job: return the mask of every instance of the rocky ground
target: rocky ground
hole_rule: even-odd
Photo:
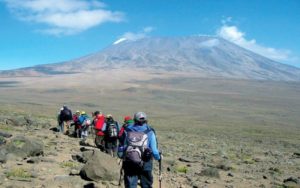
[[[162,129],[157,131],[160,147],[164,154],[163,167],[163,188],[174,187],[191,187],[195,188],[206,187],[225,187],[229,188],[238,187],[300,187],[300,150],[299,137],[284,137],[277,139],[281,136],[277,133],[269,138],[266,133],[260,136],[259,131],[254,134],[246,134],[222,131],[205,129],[197,130],[184,130],[176,129],[171,132]],[[7,116],[0,113],[0,187],[82,187],[118,187],[119,173],[120,167],[117,160],[101,152],[93,146],[92,135],[88,140],[86,145],[79,145],[79,139],[66,136],[51,130],[56,124],[55,119],[13,114]],[[155,162],[154,172],[155,178],[154,187],[158,187],[158,166]]]
[[[0,116],[0,138],[1,142],[0,151],[0,187],[11,187],[15,188],[22,187],[85,187],[123,187],[123,183],[119,186],[120,169],[119,160],[108,155],[102,152],[98,149],[94,147],[93,138],[91,135],[85,144],[80,144],[80,139],[69,136],[50,130],[55,125],[55,121],[50,119],[39,119],[27,116],[18,115],[16,116]],[[154,187],[158,187],[157,173],[155,170],[155,183]],[[168,187],[164,182],[162,187]]]

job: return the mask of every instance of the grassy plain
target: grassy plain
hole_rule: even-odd
[[[105,72],[97,74],[89,74],[60,75],[48,77],[6,78],[0,78],[0,106],[1,113],[17,113],[30,114],[40,117],[53,117],[53,123],[58,110],[62,104],[66,104],[74,110],[84,110],[88,112],[100,110],[106,114],[110,113],[121,122],[123,116],[132,114],[137,111],[144,111],[148,114],[150,124],[156,129],[161,147],[165,153],[168,182],[177,186],[183,185],[194,186],[206,184],[210,187],[223,187],[227,185],[251,187],[266,186],[264,187],[280,186],[284,179],[290,176],[300,177],[300,160],[290,158],[296,152],[300,152],[300,82],[286,82],[239,80],[216,78],[203,78],[193,75],[175,74],[159,74],[115,71],[111,74]],[[202,176],[197,179],[197,174],[206,167],[219,165],[225,163],[229,169],[223,170],[221,165],[220,177],[207,182],[207,178]],[[176,160],[182,157],[197,161],[198,163],[187,164]],[[227,176],[228,170],[234,174],[234,179]]]

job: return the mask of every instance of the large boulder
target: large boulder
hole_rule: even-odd
[[[1,132],[0,130],[0,136],[3,137],[8,138],[12,137],[12,134],[7,133],[5,132]]]
[[[6,149],[7,154],[12,154],[18,157],[25,158],[25,157],[38,156],[43,154],[44,153],[43,148],[44,150],[44,145],[42,141],[38,139],[27,138],[23,136],[16,136],[16,137],[11,139],[5,146],[5,151]]]
[[[4,120],[4,123],[8,125],[15,126],[24,126],[28,125],[28,121],[23,117],[25,116],[8,116],[10,117],[6,117]]]
[[[51,119],[39,118],[35,118],[29,115],[20,115],[16,114],[6,115],[1,115],[0,113],[0,122],[1,122],[9,126],[16,127],[21,127],[25,126],[29,128],[36,128],[38,127],[43,128],[47,128],[51,127],[52,120]]]
[[[5,144],[6,142],[6,141],[1,135],[0,137],[0,146]]]
[[[82,168],[80,173],[83,178],[92,180],[97,181],[118,181],[119,175],[120,166],[118,166],[117,161],[116,159],[111,157],[111,156],[97,150],[92,150],[94,151],[88,151],[84,152],[84,156],[88,158],[86,163],[83,168]]]
[[[0,149],[0,163],[5,163],[7,159],[6,154],[6,150],[4,149]]]

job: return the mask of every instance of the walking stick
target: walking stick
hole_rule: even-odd
[[[123,174],[123,160],[120,161],[121,166],[120,171],[119,183],[118,186],[122,186],[121,185]]]
[[[159,167],[159,188],[161,188],[162,180],[162,154],[161,156],[162,152],[160,150],[160,154]]]

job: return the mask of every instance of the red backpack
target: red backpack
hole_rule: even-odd
[[[103,115],[99,115],[98,114],[97,119],[95,126],[96,134],[99,136],[104,136],[104,133],[102,131],[103,126],[105,122],[105,116]]]

